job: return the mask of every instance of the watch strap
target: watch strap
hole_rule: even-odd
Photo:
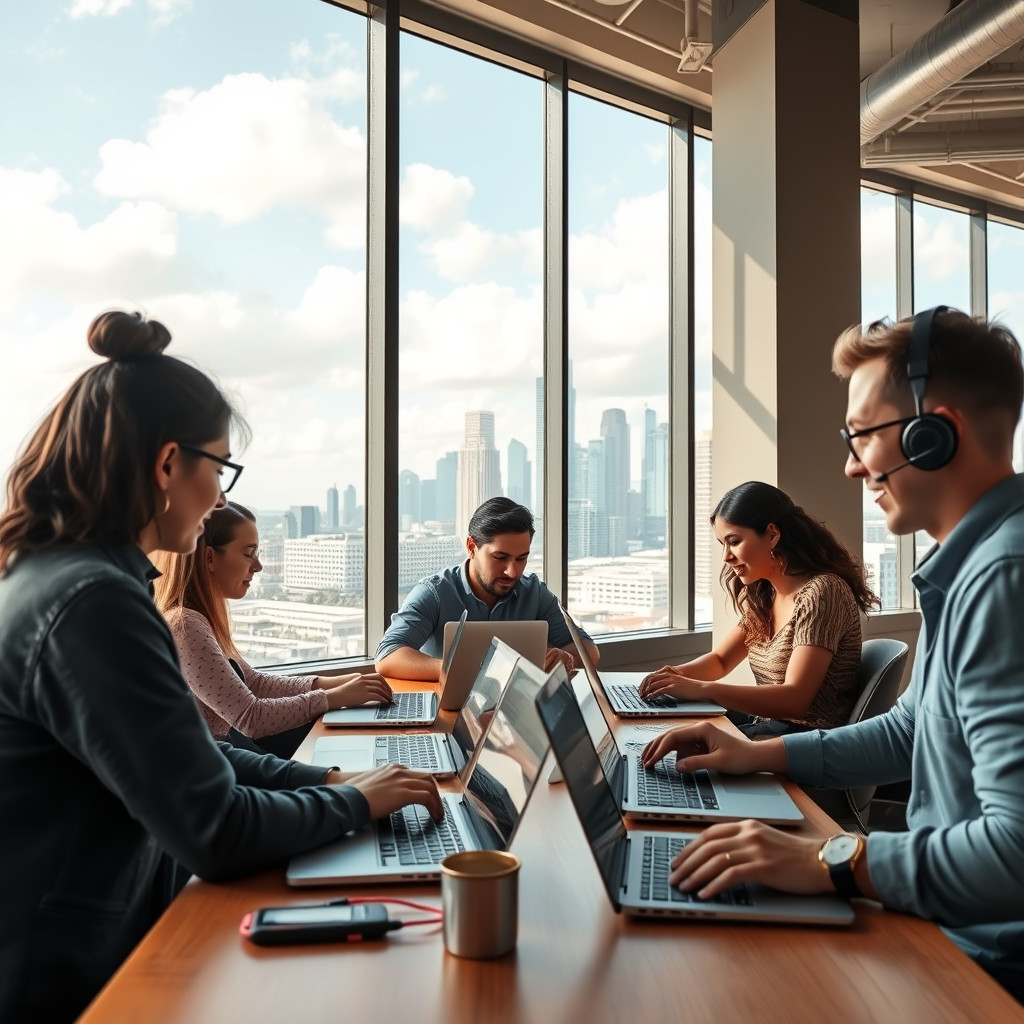
[[[828,870],[833,884],[838,894],[844,898],[848,899],[859,897],[863,895],[856,883],[853,871],[853,860],[848,860],[835,865],[829,865]]]

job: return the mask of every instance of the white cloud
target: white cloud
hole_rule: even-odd
[[[454,175],[448,171],[420,163],[414,163],[406,167],[403,181],[400,187],[399,214],[402,223],[417,230],[426,231],[439,229],[462,219],[475,190],[467,177]]]
[[[133,294],[151,291],[156,281],[167,274],[178,245],[175,215],[155,202],[124,202],[96,222],[83,227],[73,215],[57,208],[71,190],[55,169],[33,172],[0,168],[0,218],[8,243],[0,247],[0,309],[16,309],[32,295],[47,295],[75,301],[109,291],[109,282],[116,282],[120,291]]]
[[[160,111],[147,130],[145,143],[116,138],[100,148],[102,167],[94,182],[102,194],[124,198],[151,198],[179,210],[211,214],[230,224],[252,220],[278,206],[307,209],[325,218],[325,240],[339,248],[360,248],[364,242],[365,140],[359,129],[341,126],[314,102],[314,88],[309,82],[291,78],[272,81],[257,73],[231,75],[208,90],[172,89],[162,97]]]
[[[117,15],[134,4],[134,0],[73,0],[68,12],[72,21],[88,17],[109,17]],[[153,16],[155,24],[167,24],[192,7],[191,0],[146,0],[147,6]]]
[[[74,0],[69,10],[69,14],[72,19],[77,20],[85,17],[102,16],[108,17],[115,15],[124,9],[132,5],[133,0]]]

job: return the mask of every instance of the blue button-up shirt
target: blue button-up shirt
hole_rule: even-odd
[[[459,620],[464,609],[468,612],[468,621],[518,621],[543,620],[548,623],[548,646],[563,648],[571,643],[571,637],[560,612],[557,598],[535,574],[524,574],[509,594],[499,600],[491,609],[473,593],[469,583],[467,562],[419,581],[409,594],[400,610],[393,614],[391,622],[378,647],[375,657],[378,661],[402,647],[409,647],[435,658],[442,658],[444,626],[446,622]],[[581,631],[581,635],[589,641],[589,636]]]
[[[872,832],[867,849],[867,867],[874,887],[885,906],[938,921],[953,940],[1019,998],[1024,998],[1024,634],[1024,477],[1014,475],[985,493],[942,543],[931,551],[912,578],[919,595],[922,624],[910,685],[890,713],[853,726],[785,737],[789,775],[797,783],[835,788],[912,779],[906,833]]]

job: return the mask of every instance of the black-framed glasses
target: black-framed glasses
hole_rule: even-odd
[[[918,417],[909,416],[868,427],[851,433],[844,428],[840,428],[840,433],[854,459],[858,462],[862,461],[861,455],[854,444],[854,440],[892,426],[899,425],[906,425]]]
[[[242,472],[244,467],[204,450],[186,445],[179,445],[181,450],[197,456],[204,457],[216,462],[234,472],[225,485],[222,478],[221,491],[226,494],[233,488]]]

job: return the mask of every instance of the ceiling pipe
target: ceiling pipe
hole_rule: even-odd
[[[906,50],[889,61],[861,83],[861,142],[866,145],[937,95],[996,57],[1010,47],[1024,38],[1024,0],[965,0]]]
[[[1019,131],[1006,131],[991,130],[952,132],[948,131],[916,132],[880,139],[861,149],[861,162],[863,166],[884,166],[900,164],[933,165],[991,160],[996,161],[1024,159],[1024,134]]]

